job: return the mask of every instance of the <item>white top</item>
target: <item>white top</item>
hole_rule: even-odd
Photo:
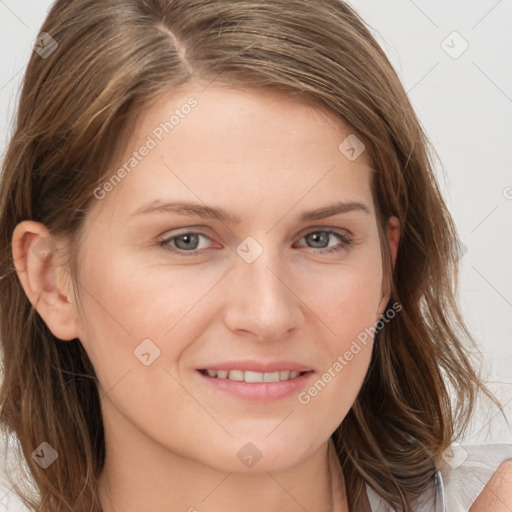
[[[501,463],[512,459],[512,444],[489,444],[485,445],[453,445],[451,451],[444,456],[445,462],[436,474],[436,483],[417,503],[416,512],[468,512],[474,502],[491,478]],[[373,512],[394,512],[391,507],[367,485],[367,493]]]
[[[436,475],[436,483],[418,502],[414,512],[468,512],[472,505],[501,463],[512,459],[512,444],[487,444],[485,445],[453,445],[451,453],[445,453],[444,458],[445,462]],[[0,512],[27,512],[26,508],[22,506],[16,495],[9,488],[0,472]],[[393,512],[392,508],[371,488],[367,484],[367,493],[373,512]]]

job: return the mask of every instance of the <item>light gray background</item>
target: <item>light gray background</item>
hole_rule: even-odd
[[[368,23],[399,74],[422,123],[440,157],[444,170],[438,167],[439,180],[445,197],[467,251],[461,262],[460,304],[464,315],[481,347],[491,387],[506,405],[508,419],[512,419],[512,129],[512,2],[508,0],[385,0],[352,0],[351,3]],[[48,0],[0,0],[0,150],[3,155],[9,135],[22,75],[31,52],[31,45],[51,4]],[[495,411],[482,408],[472,435],[466,437],[469,442],[511,441],[511,431]],[[466,44],[470,46],[457,57]]]

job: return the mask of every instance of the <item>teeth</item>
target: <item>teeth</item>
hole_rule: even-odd
[[[229,372],[228,377],[230,380],[239,381],[243,381],[244,379],[244,371],[240,370],[232,370],[230,371]]]
[[[264,373],[252,371],[234,370],[227,371],[225,370],[207,370],[207,374],[211,377],[222,379],[227,379],[235,381],[244,381],[249,383],[270,382],[275,382],[293,379],[299,376],[301,372],[285,370]]]
[[[264,373],[263,376],[263,382],[278,382],[280,379],[280,373],[278,370],[277,372],[269,373]]]
[[[244,375],[244,380],[247,382],[253,383],[258,382],[263,382],[263,378],[265,374],[259,373],[261,372],[250,371],[246,371],[241,373],[245,374]],[[230,378],[231,376],[231,371],[230,373]]]

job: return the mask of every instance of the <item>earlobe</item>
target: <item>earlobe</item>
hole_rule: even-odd
[[[49,231],[43,224],[33,221],[23,221],[17,225],[13,233],[12,242],[12,251],[16,270],[21,284],[28,298],[50,330],[60,340],[72,340],[79,336],[75,307],[70,301],[71,293],[71,281],[68,271],[63,265],[59,265],[59,248],[55,239]]]
[[[400,220],[396,217],[392,216],[388,221],[387,230],[387,236],[392,258],[393,268],[395,265],[396,259],[400,237]]]

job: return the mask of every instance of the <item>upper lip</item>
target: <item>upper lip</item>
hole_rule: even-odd
[[[283,360],[281,361],[271,361],[265,362],[250,360],[243,361],[239,360],[240,361],[222,362],[224,363],[211,364],[207,366],[199,368],[201,370],[245,370],[263,373],[269,373],[284,370],[304,372],[308,371],[312,371],[312,368],[296,362]]]

